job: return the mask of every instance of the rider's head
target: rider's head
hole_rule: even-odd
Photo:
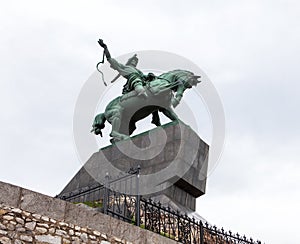
[[[138,62],[137,54],[136,53],[133,57],[129,58],[126,64],[127,65],[131,66],[136,67]]]
[[[145,78],[145,80],[150,82],[154,80],[156,77],[154,74],[155,73],[151,73],[151,72],[147,74]]]

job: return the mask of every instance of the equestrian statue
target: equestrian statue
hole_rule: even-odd
[[[92,131],[97,135],[102,135],[102,130],[107,120],[112,126],[112,130],[110,134],[112,138],[111,142],[115,142],[121,140],[128,139],[136,128],[136,122],[152,114],[152,123],[157,126],[161,126],[158,112],[162,113],[172,121],[178,121],[179,119],[172,107],[176,107],[181,101],[184,91],[200,83],[199,76],[189,71],[183,70],[175,70],[167,72],[157,76],[152,73],[145,74],[137,68],[138,59],[136,55],[129,59],[125,65],[112,58],[106,44],[100,38],[98,43],[104,50],[103,61],[98,63],[104,63],[104,55],[112,68],[118,71],[118,76],[111,82],[114,82],[119,76],[123,76],[127,81],[123,88],[122,95],[115,98],[107,105],[104,112],[97,115],[94,120]]]

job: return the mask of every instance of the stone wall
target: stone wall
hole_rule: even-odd
[[[43,215],[35,214],[16,208],[9,207],[2,204],[0,204],[0,242],[5,243],[13,243],[12,240],[16,243],[24,243],[43,242],[56,244],[67,243],[79,243],[83,242],[88,243],[108,243],[108,236],[97,231],[87,228],[86,228],[56,220]],[[114,242],[121,242],[123,241],[117,238],[113,238]]]
[[[23,188],[0,182],[0,244],[44,243],[60,244],[77,243],[85,243],[89,244],[98,243],[102,244],[117,243],[159,243],[173,244],[177,242],[172,240],[130,224],[103,214],[94,209],[84,206],[77,205],[37,193]]]

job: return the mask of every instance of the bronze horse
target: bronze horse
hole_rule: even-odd
[[[174,70],[160,75],[153,80],[147,83],[144,87],[146,92],[146,96],[138,96],[135,90],[114,99],[107,105],[104,113],[100,113],[95,117],[92,130],[96,135],[100,134],[102,136],[101,130],[105,127],[105,121],[107,120],[112,126],[112,130],[110,134],[112,141],[117,141],[127,139],[132,134],[136,127],[135,123],[151,114],[159,111],[173,121],[179,120],[175,112],[173,111],[172,106],[175,107],[179,104],[185,90],[191,88],[201,82],[198,78],[201,76],[194,75],[192,72],[183,70]],[[153,124],[160,125],[158,121],[153,121]]]

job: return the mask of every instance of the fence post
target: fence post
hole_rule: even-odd
[[[181,242],[182,240],[181,241],[181,236],[180,221],[180,214],[179,216],[180,213],[178,209],[176,210],[177,224],[177,230],[178,240],[176,241]]]
[[[199,225],[200,223],[200,244],[203,244],[204,243],[204,239],[203,241],[204,237],[203,239],[204,233],[204,231],[202,221],[200,221]]]
[[[104,213],[106,214],[108,213],[108,209],[109,193],[109,185],[108,187],[109,181],[109,175],[107,171],[105,178],[104,192],[104,196],[103,203]]]
[[[140,199],[139,186],[140,170],[140,165],[138,165],[136,175],[136,225],[139,226],[140,226]]]

